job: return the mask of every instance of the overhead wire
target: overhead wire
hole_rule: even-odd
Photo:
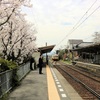
[[[56,47],[67,38],[66,37],[68,37],[69,35],[72,34],[75,30],[78,29],[79,26],[84,23],[94,12],[100,8],[100,6],[97,7],[94,11],[88,15],[88,17],[85,18],[79,25],[78,24],[83,18],[87,14],[87,12],[89,12],[89,11],[93,6],[96,3],[97,0],[91,6],[82,17],[75,25],[72,30],[69,32],[69,34],[66,35],[55,47]],[[78,25],[78,26],[77,25]]]
[[[79,26],[82,24],[97,10],[100,8],[100,6],[97,7],[92,13],[87,17],[82,22],[81,21],[94,5],[97,2],[97,0],[95,0],[91,6],[89,8],[85,13],[80,19],[74,26],[70,31],[55,47],[57,47],[60,43],[63,42],[70,34],[72,34],[76,29],[78,29]],[[35,17],[34,17],[34,20],[36,24],[36,27],[38,27]],[[31,11],[33,14],[34,15],[32,8]],[[77,26],[77,25],[79,25]],[[80,22],[81,22],[81,23]],[[80,24],[79,24],[80,23]]]
[[[97,1],[98,0],[95,0],[95,1],[85,13],[74,26],[73,28],[77,26],[78,24],[85,16],[94,5]]]

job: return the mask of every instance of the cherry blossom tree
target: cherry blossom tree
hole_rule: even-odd
[[[35,32],[36,34],[35,28],[31,26],[33,25],[28,24],[26,20],[25,21],[25,16],[26,15],[22,14],[21,10],[21,6],[25,6],[29,7],[31,6],[30,4],[30,0],[1,0],[0,3],[0,39],[2,46],[1,50],[3,53],[3,57],[6,59],[18,62],[20,62],[20,63],[27,58],[29,58],[32,54],[36,48],[35,42],[36,38],[34,35]]]
[[[31,6],[30,1],[31,0],[0,0],[0,26],[4,25],[7,21],[8,23],[8,21],[14,13],[17,14],[19,13],[22,6],[25,6],[30,7]]]
[[[100,43],[100,32],[95,32],[93,36],[93,42],[96,43]]]

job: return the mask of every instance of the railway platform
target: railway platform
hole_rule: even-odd
[[[43,74],[39,74],[38,67],[37,69],[32,71],[21,81],[21,85],[19,86],[11,92],[9,96],[9,100],[82,100],[82,99],[78,94],[73,88],[65,79],[57,70],[56,68],[52,67],[51,67],[47,65],[47,66],[42,69]]]

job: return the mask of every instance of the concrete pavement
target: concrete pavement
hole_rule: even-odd
[[[46,71],[44,66],[43,68],[43,72],[42,70],[43,74],[39,74],[39,73],[38,69],[30,72],[25,78],[26,79],[23,79],[20,86],[18,86],[14,91],[13,90],[9,96],[9,100],[48,100],[48,95],[47,82]]]

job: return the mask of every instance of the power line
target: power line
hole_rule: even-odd
[[[73,28],[75,28],[78,24],[84,17],[94,5],[97,1],[98,0],[95,0],[95,1],[85,13],[81,18],[75,25]]]
[[[100,8],[100,6],[98,6],[91,14],[80,23],[77,27],[73,29],[73,31],[68,34],[70,34],[75,31],[78,27],[86,21],[94,12]]]
[[[58,46],[62,41],[66,39],[66,37],[67,37],[71,34],[82,24],[91,16],[94,12],[100,8],[100,6],[98,6],[90,15],[86,18],[76,27],[72,29],[69,33],[70,34],[68,34],[55,46]],[[97,1],[98,0],[96,0],[96,1]],[[91,5],[91,7],[92,7],[92,6]],[[89,7],[89,9],[90,9],[90,8]]]

